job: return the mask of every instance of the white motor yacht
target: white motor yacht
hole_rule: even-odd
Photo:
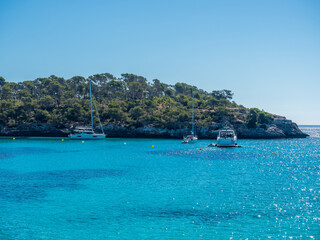
[[[234,131],[232,130],[222,130],[218,132],[220,133],[219,134],[217,138],[217,142],[216,146],[219,147],[236,147],[238,146],[236,142],[237,141],[237,137]]]

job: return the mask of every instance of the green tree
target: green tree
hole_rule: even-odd
[[[0,88],[5,84],[5,80],[1,75],[0,78]]]
[[[142,116],[144,112],[142,108],[139,106],[137,106],[131,109],[130,110],[129,112],[130,114],[133,119],[140,119]]]
[[[48,95],[46,96],[45,96],[41,98],[40,98],[39,102],[39,106],[43,109],[46,109],[50,111],[56,106],[54,99],[50,96]]]
[[[43,123],[47,123],[51,117],[48,111],[40,109],[37,109],[35,112],[35,120],[38,122]]]
[[[248,117],[248,127],[251,128],[256,128],[258,123],[258,114],[256,110],[255,109],[251,109],[250,112],[249,116]]]

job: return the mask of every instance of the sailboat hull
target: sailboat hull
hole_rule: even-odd
[[[196,143],[198,139],[196,136],[192,136],[194,137],[187,137],[183,139],[182,143],[192,143],[190,144],[195,143]]]
[[[84,133],[80,134],[73,134],[69,135],[69,139],[72,140],[102,140],[106,138],[107,137],[103,134],[87,134]]]

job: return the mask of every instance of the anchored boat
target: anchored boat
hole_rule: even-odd
[[[235,147],[240,146],[236,144],[237,138],[237,137],[234,131],[232,130],[223,130],[219,131],[219,134],[217,138],[217,142],[216,146],[219,147]]]
[[[194,107],[194,96],[192,91],[192,129],[191,134],[184,137],[182,143],[196,143],[198,139],[197,135],[195,133],[195,124]]]
[[[182,142],[183,143],[196,143],[198,139],[197,136],[192,135],[188,135],[185,137],[184,138]]]
[[[96,133],[94,132],[93,119],[93,102],[91,86],[91,80],[90,82],[90,95],[91,115],[91,128],[85,127],[79,127],[75,129],[74,134],[71,134],[68,136],[70,140],[98,140],[105,139],[106,137],[103,130],[99,116],[99,115],[95,102],[94,103],[96,111],[98,116],[100,127],[102,131],[102,133]]]
[[[106,138],[105,134],[95,133],[91,127],[79,127],[74,130],[74,134],[70,134],[69,137],[69,139],[74,140],[99,140],[104,139]]]

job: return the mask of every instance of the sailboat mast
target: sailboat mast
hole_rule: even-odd
[[[91,111],[91,118],[92,132],[93,130],[93,108],[92,97],[91,82],[90,80],[90,97]]]
[[[194,95],[192,90],[192,134],[195,135],[194,122],[195,118],[194,120],[195,117],[194,114]]]

